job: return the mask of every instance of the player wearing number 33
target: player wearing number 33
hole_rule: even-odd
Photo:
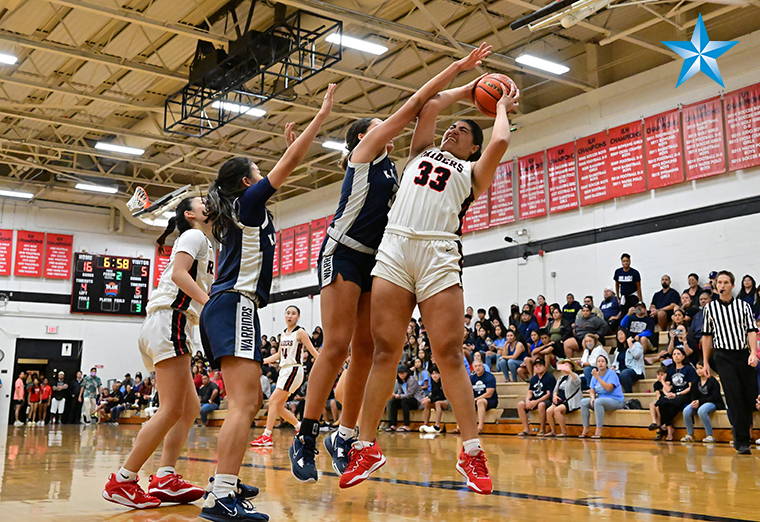
[[[142,428],[124,465],[117,473],[111,474],[102,495],[107,500],[133,508],[151,508],[159,506],[161,502],[188,503],[199,499],[205,490],[185,481],[175,473],[174,467],[194,421],[199,413],[199,401],[189,369],[193,345],[192,326],[198,324],[202,307],[209,300],[208,293],[214,276],[213,249],[208,237],[211,233],[211,225],[206,222],[204,201],[198,197],[189,197],[180,202],[164,233],[156,242],[163,249],[165,238],[177,228],[181,234],[174,244],[170,260],[160,279],[159,285],[147,305],[147,316],[140,330],[138,344],[146,369],[156,372],[156,381],[161,390],[161,408]],[[162,442],[163,446],[159,470],[151,479],[147,495],[139,486],[137,473]]]
[[[462,87],[444,91],[431,98],[420,112],[411,144],[410,157],[404,172],[396,200],[391,210],[372,274],[371,327],[375,348],[372,368],[365,391],[358,441],[353,444],[348,465],[340,480],[341,487],[350,487],[361,482],[385,463],[385,457],[374,439],[386,402],[392,391],[409,319],[418,304],[444,387],[459,425],[464,443],[456,468],[465,478],[470,489],[480,494],[491,494],[492,484],[478,436],[475,400],[470,379],[462,363],[461,342],[461,318],[464,314],[461,274],[463,256],[460,241],[462,222],[469,205],[488,189],[511,138],[507,113],[517,105],[519,93],[513,83],[498,102],[492,136],[489,144],[482,152],[483,132],[472,120],[458,120],[445,131],[440,149],[434,144],[437,115],[445,108],[460,100],[472,100],[476,81]]]

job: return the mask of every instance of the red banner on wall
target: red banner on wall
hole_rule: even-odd
[[[513,222],[515,221],[513,194],[513,182],[512,177],[513,163],[511,160],[498,165],[495,173],[494,180],[490,188],[489,194],[490,208],[489,217],[490,227]]]
[[[549,213],[555,213],[578,208],[577,183],[575,168],[575,143],[571,142],[547,150],[547,165],[549,189]]]
[[[304,271],[309,269],[310,257],[309,245],[310,233],[310,223],[305,223],[295,227],[294,270],[296,272]]]
[[[326,232],[326,218],[323,218],[311,221],[310,232],[311,230],[310,268],[317,268],[319,254]]]
[[[655,189],[682,182],[684,178],[682,155],[680,117],[679,111],[676,109],[646,118],[644,124],[644,130],[646,146],[647,182],[649,190]]]
[[[329,228],[334,218],[334,214],[326,217],[326,227]]]
[[[280,252],[281,244],[280,246],[281,240],[280,233],[278,230],[276,233],[276,239],[273,260],[273,277],[278,277],[280,274]]]
[[[0,276],[8,276],[11,274],[12,254],[12,237],[13,231],[11,230],[2,229],[0,232]]]
[[[683,120],[686,167],[686,179],[690,180],[702,178],[723,173],[726,169],[726,165],[724,145],[722,107],[720,98],[716,97],[701,102],[683,107]]]
[[[756,84],[724,95],[728,149],[729,170],[734,171],[760,165],[760,84]]]
[[[44,274],[46,278],[57,279],[69,279],[71,274],[71,269],[73,245],[73,235],[46,233],[45,263]]]
[[[545,167],[544,152],[542,151],[518,159],[519,187],[519,205],[520,211],[519,216],[521,220],[529,219],[546,215],[547,211],[546,204],[544,173]]]
[[[608,137],[609,144],[608,148],[611,171],[610,181],[611,185],[610,193],[612,197],[619,197],[646,191],[646,183],[644,167],[644,155],[642,129],[641,121],[639,120],[609,130]]]
[[[462,233],[472,232],[489,228],[489,197],[487,192],[484,192],[476,201],[472,203],[465,216],[463,222]]]
[[[14,276],[39,277],[42,275],[43,257],[45,232],[16,231],[16,254],[14,272]]]
[[[603,131],[587,137],[577,140],[578,179],[581,205],[584,206],[604,201],[611,198],[610,189],[610,171],[607,132]]]
[[[161,249],[157,244],[155,254],[155,259],[153,279],[153,286],[157,287],[160,281],[160,279],[169,263],[173,247],[165,246]]]
[[[284,275],[293,273],[294,269],[294,247],[295,226],[281,231],[281,244],[280,273]]]

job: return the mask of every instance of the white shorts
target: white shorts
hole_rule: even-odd
[[[281,389],[285,391],[289,394],[291,394],[297,390],[303,382],[304,376],[304,370],[302,365],[297,365],[286,367],[281,369],[278,378],[276,386],[277,389]]]
[[[454,285],[462,286],[461,280],[463,256],[460,241],[452,240],[439,240],[413,239],[397,234],[385,232],[376,257],[376,263],[371,275],[387,280],[415,294],[418,304]]]
[[[169,358],[193,353],[193,340],[192,323],[183,312],[170,309],[158,309],[149,314],[144,321],[139,333],[138,343],[143,362],[148,372],[153,371],[156,364]]]
[[[53,414],[63,414],[65,406],[66,400],[65,398],[59,399],[52,398],[51,402],[50,413]]]

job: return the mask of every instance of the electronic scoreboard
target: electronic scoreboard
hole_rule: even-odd
[[[148,300],[148,290],[150,270],[150,260],[147,259],[76,253],[75,257],[71,309],[71,313],[83,313],[136,316],[145,316],[145,310]]]

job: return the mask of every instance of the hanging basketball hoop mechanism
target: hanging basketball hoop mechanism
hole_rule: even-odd
[[[146,209],[150,206],[150,202],[147,194],[144,188],[140,186],[138,186],[135,191],[134,195],[130,198],[126,205],[129,210],[134,213],[140,210]]]

